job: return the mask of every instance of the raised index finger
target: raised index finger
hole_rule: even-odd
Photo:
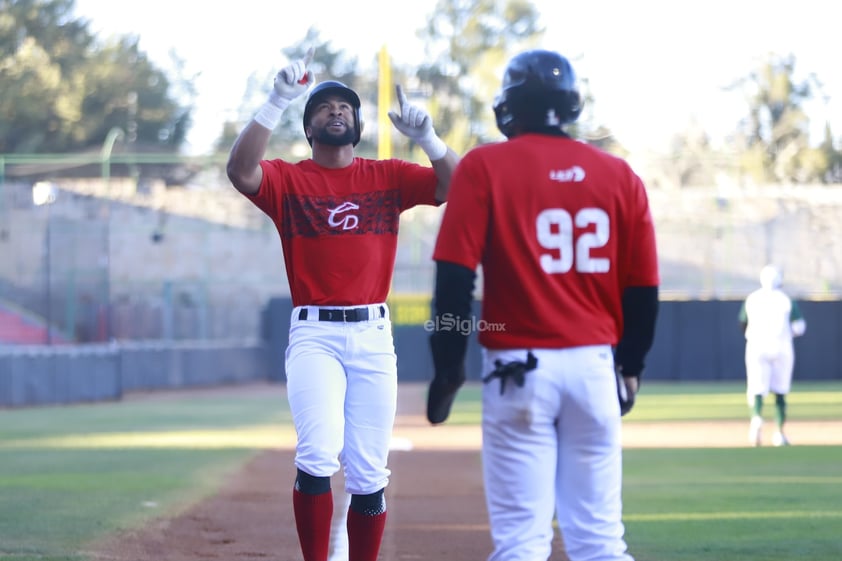
[[[307,51],[305,55],[303,61],[306,69],[306,67],[310,64],[314,57],[314,53],[315,51],[314,47],[310,47]]]
[[[397,84],[396,85],[396,92],[397,100],[399,105],[402,106],[407,102],[406,97],[404,93],[403,92],[401,85]]]

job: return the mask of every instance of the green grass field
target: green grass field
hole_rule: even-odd
[[[0,410],[0,560],[74,561],[87,559],[84,555],[66,553],[81,551],[87,543],[114,531],[137,526],[152,517],[174,514],[215,490],[222,478],[242,465],[259,449],[287,444],[294,439],[286,402],[277,395],[238,395],[229,398],[192,396],[186,392],[183,397],[116,403],[8,410]]]
[[[834,561],[842,558],[842,447],[794,446],[786,448],[693,449],[647,450],[633,449],[625,451],[624,510],[628,541],[637,561],[699,561],[703,560],[740,561]]]
[[[117,530],[134,527],[155,516],[173,515],[213,491],[218,483],[261,449],[290,444],[294,438],[286,402],[275,392],[259,395],[232,391],[231,397],[183,395],[118,403],[0,410],[0,560],[83,561],[85,544]],[[842,555],[842,446],[794,446],[785,448],[693,449],[629,449],[625,455],[625,511],[628,540],[638,561],[773,561],[782,560],[839,561]],[[740,384],[652,384],[647,384],[627,422],[747,418],[745,401]],[[791,419],[842,419],[842,383],[802,384],[795,385],[790,401]],[[479,388],[471,384],[461,391],[450,422],[467,424],[479,422]]]
[[[624,418],[624,422],[633,423],[640,421],[664,421],[748,420],[748,413],[744,383],[730,382],[697,382],[669,383],[644,381],[634,409]],[[788,399],[790,420],[842,420],[842,382],[796,382]],[[460,390],[449,423],[456,424],[474,424],[478,422],[481,405],[481,385],[469,384]],[[773,401],[770,396],[765,407],[768,415],[773,415]]]

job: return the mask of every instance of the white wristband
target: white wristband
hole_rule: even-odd
[[[424,151],[427,154],[431,161],[436,161],[444,158],[447,153],[448,147],[436,134],[432,134],[427,137],[418,139],[417,143]]]
[[[254,121],[271,131],[275,129],[279,123],[286,107],[281,107],[275,103],[269,102],[263,104],[254,116]]]

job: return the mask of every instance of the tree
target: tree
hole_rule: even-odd
[[[420,92],[428,96],[437,131],[457,152],[462,153],[474,145],[487,142],[499,137],[490,105],[498,89],[504,65],[516,50],[537,44],[545,31],[538,21],[539,14],[529,0],[440,0],[425,27],[419,31],[419,37],[426,42],[427,53],[432,56],[432,62],[416,69]]]
[[[134,144],[137,151],[175,151],[183,142],[190,124],[190,106],[179,102],[172,96],[173,83],[164,72],[154,66],[138,46],[138,37],[124,37],[100,46],[88,29],[88,22],[73,17],[74,0],[0,0],[0,153],[52,153],[81,151],[100,147],[110,130],[116,127],[124,131],[126,140]],[[191,94],[192,88],[184,80],[182,91]]]
[[[795,78],[796,59],[794,55],[780,56],[772,54],[761,64],[760,68],[734,83],[729,89],[742,91],[748,106],[748,115],[737,125],[736,148],[740,155],[741,172],[758,183],[775,182],[802,183],[820,181],[825,181],[834,158],[828,147],[811,147],[810,142],[810,119],[804,108],[807,101],[813,98],[815,90],[821,87],[814,75],[799,83]]]
[[[829,124],[825,126],[825,134],[820,149],[823,159],[827,164],[824,177],[824,182],[837,184],[842,182],[842,151],[836,149],[832,134]]]
[[[713,147],[707,134],[699,124],[695,123],[685,130],[672,136],[667,152],[650,163],[651,168],[649,172],[651,176],[649,182],[653,187],[674,188],[714,186],[720,181],[720,175],[732,170],[730,160]]]

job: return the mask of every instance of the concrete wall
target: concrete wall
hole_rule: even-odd
[[[186,343],[164,344],[61,345],[16,346],[0,348],[0,407],[11,407],[120,400],[125,392],[228,385],[268,379],[269,375],[266,346],[259,342],[190,342]]]

